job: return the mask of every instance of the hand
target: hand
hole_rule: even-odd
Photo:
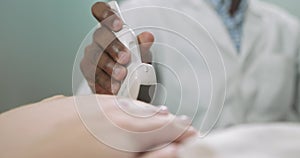
[[[171,144],[166,147],[162,149],[156,151],[150,152],[144,154],[140,157],[137,158],[178,158],[178,150],[179,150],[177,145],[175,144]]]
[[[158,112],[158,114],[151,118],[132,117],[119,108],[114,97],[110,96],[93,96],[72,97],[49,100],[16,109],[0,115],[0,124],[1,128],[0,133],[0,147],[1,158],[42,157],[49,158],[53,157],[60,158],[70,157],[75,158],[79,157],[102,158],[120,157],[125,158],[148,158],[152,157],[165,158],[173,158],[176,150],[176,145],[172,144],[163,149],[151,152],[144,152],[151,148],[159,146],[166,143],[179,143],[196,134],[195,130],[191,127],[187,126],[186,121],[181,118],[178,118],[170,114],[165,110],[141,102],[125,99],[121,99],[119,104],[130,112],[140,115],[149,113]],[[77,109],[79,106],[88,108],[94,106],[93,102],[96,98],[101,104],[94,105],[99,107],[103,110],[88,110],[88,116],[95,127],[89,126],[88,122],[83,122],[82,115],[78,116]],[[130,152],[122,151],[123,148],[117,148],[109,147],[121,143],[126,147],[131,146],[136,147],[142,152]],[[143,132],[152,132],[148,135],[142,137],[133,132],[126,134],[116,127],[117,126],[128,131]],[[111,143],[98,138],[102,136],[106,136]],[[99,133],[91,133],[91,129],[96,129],[99,128]],[[154,133],[152,131],[164,127],[160,132]],[[104,112],[109,119],[105,119]],[[113,122],[116,126],[110,126]],[[79,103],[84,105],[76,105]]]
[[[98,2],[93,5],[92,9],[92,13],[97,20],[101,23],[102,27],[98,28],[94,33],[93,39],[93,43],[86,48],[84,57],[81,62],[81,70],[89,85],[93,92],[99,94],[117,94],[121,86],[121,81],[126,77],[127,73],[126,65],[130,62],[130,53],[128,49],[117,39],[112,31],[116,32],[122,29],[123,23],[121,20],[112,10],[106,3],[102,2]],[[144,32],[137,36],[140,45],[142,61],[145,62],[151,62],[151,53],[148,53],[154,39],[152,34],[148,32]]]

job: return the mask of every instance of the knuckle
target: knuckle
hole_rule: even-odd
[[[92,45],[94,44],[92,44],[90,45],[85,48],[84,55],[82,60],[86,60],[84,61],[88,62],[93,65],[97,65],[97,64],[100,59],[100,57],[102,53],[101,49],[96,48]]]
[[[101,27],[96,30],[95,31],[93,34],[93,41],[99,41],[97,40],[103,38],[102,35],[104,34],[104,30],[103,27]]]
[[[80,67],[81,71],[84,69],[84,59],[80,61]]]
[[[87,62],[83,60],[83,61],[80,62],[80,69],[82,73],[86,80],[90,82],[94,81],[92,72],[93,67],[87,63]]]
[[[85,66],[86,66],[84,58],[82,61],[81,59],[80,65],[80,69],[84,76],[86,76],[85,70],[86,70]]]
[[[91,51],[91,49],[92,45],[87,45],[89,46],[85,47],[84,52],[84,58],[85,58],[90,55]]]

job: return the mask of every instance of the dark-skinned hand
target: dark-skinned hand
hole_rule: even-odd
[[[94,93],[101,94],[117,94],[121,86],[121,81],[126,77],[127,73],[126,67],[130,62],[130,52],[116,37],[114,33],[120,31],[123,26],[123,22],[115,13],[110,7],[107,3],[102,2],[98,2],[93,5],[92,9],[92,13],[95,18],[101,23],[101,27],[97,29],[94,33],[93,37],[93,41],[90,45],[86,47],[84,57],[81,62],[80,66],[81,70],[89,85],[89,86]],[[143,62],[151,62],[151,54],[149,50],[152,45],[154,38],[152,34],[148,32],[143,32],[137,36],[138,41],[140,45],[141,55]]]

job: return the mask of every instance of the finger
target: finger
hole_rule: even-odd
[[[127,99],[125,98],[119,98],[118,101],[125,109],[131,113],[134,113],[136,117],[137,116],[142,116],[137,118],[130,115],[122,118],[125,122],[122,122],[124,127],[129,126],[129,130],[137,132],[145,132],[154,131],[160,129],[161,129],[161,132],[170,131],[175,131],[181,134],[176,137],[177,138],[181,135],[186,131],[191,133],[195,133],[195,132],[191,126],[191,120],[186,116],[175,116],[169,113],[168,109],[166,108],[161,108],[166,106],[157,107],[140,101]],[[166,134],[171,134],[168,132],[166,132]],[[134,124],[131,123],[134,122]],[[168,128],[165,127],[170,127]]]
[[[84,59],[80,62],[80,66],[81,72],[82,72],[84,77],[85,77],[87,81],[91,83],[95,83],[95,75],[97,67],[97,65],[92,63],[91,61],[86,58],[82,58]]]
[[[85,52],[84,57],[81,63],[81,70],[85,77],[87,81],[89,86],[91,89],[93,93],[102,94],[110,94],[112,93],[108,91],[103,88],[98,84],[95,84],[95,78],[97,65],[101,54],[103,53],[102,49],[95,43],[93,41],[93,43],[85,48]]]
[[[172,117],[167,117],[167,121],[166,119],[162,117],[158,117],[157,123],[155,125],[155,119],[153,120],[154,122],[148,121],[148,126],[157,127],[161,127],[154,130],[148,131],[148,133],[149,133],[147,138],[141,138],[141,144],[145,145],[145,149],[150,149],[146,146],[148,145],[152,145],[153,146],[148,146],[151,149],[154,146],[160,146],[164,144],[167,144],[175,142],[181,142],[187,139],[196,135],[197,134],[196,130],[192,127],[190,125],[187,121],[179,117],[175,117],[171,116]]]
[[[137,158],[177,158],[177,155],[178,149],[177,145],[173,144],[171,144],[159,150],[151,152],[146,153],[139,157]]]
[[[129,50],[120,42],[118,38],[114,38],[116,39],[106,48],[106,50],[113,59],[117,62],[122,65],[125,65],[129,63],[130,61],[131,55]]]
[[[181,143],[189,138],[194,137],[197,135],[197,131],[191,126],[189,127],[187,127],[184,132],[185,133],[183,133],[173,142]]]
[[[138,40],[139,44],[143,44],[142,48],[141,46],[141,51],[143,52],[148,51],[151,47],[154,41],[154,37],[152,33],[148,32],[144,32],[138,35]]]
[[[112,58],[115,61],[122,65],[125,65],[129,63],[130,59],[130,53],[128,49],[116,38],[115,34],[111,32],[111,31],[104,27],[100,27],[102,28],[99,28],[94,32],[93,39],[96,44],[101,48],[105,50]]]
[[[110,92],[101,87],[99,84],[96,84],[95,86],[95,90],[96,94],[112,94],[112,92]]]
[[[197,134],[196,130],[191,126],[191,121],[186,116],[176,117],[173,115],[165,112],[161,113],[160,110],[153,106],[142,102],[120,98],[118,101],[119,105],[121,106],[128,112],[134,116],[139,116],[137,117],[132,117],[132,115],[128,115],[124,116],[124,115],[115,118],[118,126],[129,131],[133,131],[133,136],[140,144],[141,149],[150,149],[161,145],[170,143],[175,142],[180,142],[184,140]],[[143,135],[134,135],[138,132],[147,133],[147,136]],[[149,114],[156,114],[154,115],[147,115]]]
[[[106,90],[98,84],[93,83],[95,82],[91,83],[93,82],[88,82],[88,84],[91,89],[93,93],[100,94],[110,94],[111,96],[112,93]]]
[[[152,59],[151,52],[150,54],[150,49],[154,41],[154,37],[152,33],[148,32],[144,32],[139,35],[138,34],[138,39],[140,46],[142,61],[146,63],[150,63]]]
[[[115,34],[107,28],[105,27],[101,27],[96,30],[95,31],[93,35],[93,42],[95,42],[98,46],[104,50],[113,42],[116,38]]]
[[[106,3],[102,2],[96,2],[92,7],[92,13],[93,15],[100,23],[108,28],[113,31],[117,31],[116,32],[122,29],[123,22],[122,21],[113,11]]]
[[[96,80],[95,85],[99,84],[97,85],[99,85],[107,91],[108,91],[113,94],[117,94],[117,93],[119,90],[120,86],[120,82],[118,82],[114,80],[105,72],[99,68],[98,67],[96,71],[95,82]]]
[[[119,64],[116,63],[107,53],[103,53],[101,56],[99,61],[98,66],[99,67],[103,70],[109,75],[113,77],[114,79],[118,81],[122,81],[125,77],[127,73],[127,69]]]
[[[165,146],[165,144],[169,144],[174,142],[179,136],[183,135],[185,136],[181,137],[186,139],[196,133],[195,130],[188,128],[190,124],[181,118],[182,117],[178,118],[168,113],[155,112],[159,108],[148,104],[133,100],[124,98],[117,98],[117,103],[115,99],[111,105],[115,105],[116,106],[111,106],[111,110],[105,112],[110,119],[118,128],[126,131],[126,139],[132,140],[133,144],[138,144],[138,146],[132,145],[132,151],[148,151],[156,148]],[[156,115],[147,115],[144,118],[145,110]],[[136,104],[138,106],[132,106]]]
[[[84,59],[82,60],[86,60],[90,62],[91,64],[96,65],[98,64],[99,59],[103,52],[103,51],[97,44],[93,42],[93,43],[89,45],[85,48]]]
[[[196,129],[192,127],[192,121],[188,116],[182,115],[183,116],[178,116],[174,119],[173,124],[170,125],[170,128],[172,128],[172,127],[178,130],[179,134],[175,141],[176,142],[181,142],[189,138],[197,135],[197,133]]]

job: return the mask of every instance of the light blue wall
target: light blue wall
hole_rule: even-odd
[[[90,13],[90,7],[97,0],[1,0],[0,3],[0,112],[14,107],[19,105],[37,101],[43,98],[57,94],[71,95],[71,82],[72,66],[75,56],[77,50],[81,41],[88,32],[96,23]],[[300,13],[299,8],[300,4],[300,0],[267,0],[287,8],[292,13],[300,17]]]

